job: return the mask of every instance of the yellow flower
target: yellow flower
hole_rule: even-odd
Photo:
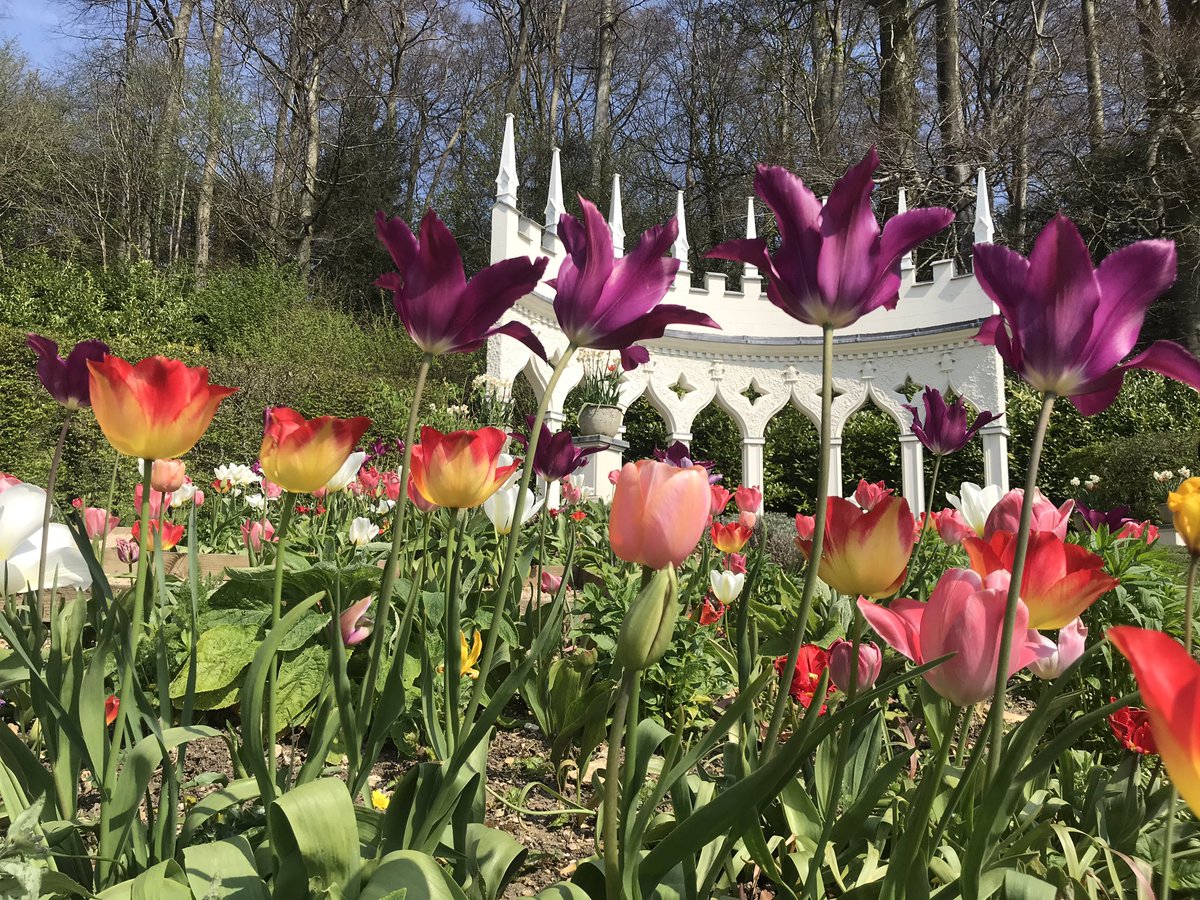
[[[466,634],[460,631],[461,648],[460,652],[461,668],[460,675],[476,680],[480,674],[476,667],[482,651],[482,640],[480,632],[476,631],[469,649]]]
[[[1174,491],[1168,494],[1168,506],[1173,515],[1175,529],[1182,538],[1190,553],[1200,555],[1200,477],[1191,477],[1186,480]]]
[[[371,791],[371,801],[374,808],[379,811],[387,811],[389,804],[391,795],[377,789]]]

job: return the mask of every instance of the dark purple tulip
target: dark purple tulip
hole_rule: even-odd
[[[880,162],[875,149],[835,183],[824,206],[799,177],[783,168],[758,165],[754,191],[775,213],[781,240],[775,252],[770,254],[766,240],[757,237],[726,242],[710,251],[708,256],[745,262],[768,274],[767,296],[772,303],[797,320],[817,326],[847,327],[878,307],[894,308],[898,300],[901,258],[926,239],[945,228],[955,218],[951,210],[938,207],[911,210],[888,219],[881,233],[870,199],[874,173]]]
[[[619,259],[614,256],[611,232],[604,217],[592,203],[581,197],[582,219],[566,214],[561,216],[557,232],[568,254],[555,279],[547,282],[556,288],[554,308],[560,327],[575,347],[620,351],[624,370],[629,370],[649,360],[647,349],[633,346],[636,342],[662,337],[667,326],[681,324],[720,328],[709,316],[679,305],[660,304],[675,276],[681,262],[664,256],[677,237],[678,227],[674,217],[661,227],[647,229],[632,252]]]
[[[1147,308],[1175,279],[1176,257],[1173,241],[1141,240],[1111,254],[1094,269],[1089,252],[1072,220],[1058,214],[1040,233],[1028,258],[995,244],[975,244],[974,267],[977,280],[1001,311],[984,322],[976,339],[982,344],[994,345],[1004,361],[1035,389],[1068,397],[1082,415],[1092,415],[1109,407],[1119,391],[1126,373],[1131,367],[1151,370],[1200,390],[1200,361],[1175,342],[1158,340],[1132,358],[1125,359],[1137,343]]]
[[[1094,531],[1104,525],[1110,532],[1114,533],[1127,523],[1136,521],[1129,506],[1121,505],[1107,511],[1089,508],[1076,500],[1075,507],[1076,511],[1087,526]]]
[[[962,397],[957,397],[948,406],[942,393],[927,385],[923,393],[924,417],[923,423],[916,406],[905,404],[904,408],[913,416],[912,430],[926,449],[938,456],[945,456],[960,451],[982,427],[999,418],[997,414],[987,411],[979,411],[972,425],[968,426],[966,404]]]
[[[533,260],[523,257],[500,261],[480,271],[469,282],[465,276],[461,255],[452,233],[431,209],[422,218],[419,240],[404,221],[376,212],[376,234],[388,250],[398,270],[381,275],[374,284],[393,292],[395,309],[411,338],[425,352],[433,355],[475,351],[493,334],[506,334],[523,342],[544,359],[545,349],[527,326],[516,321],[497,326],[495,322],[523,296],[533,291],[549,260],[544,257]]]
[[[696,465],[703,467],[709,474],[708,480],[710,484],[720,483],[724,475],[712,472],[715,467],[715,461],[695,460],[690,456],[691,451],[687,444],[677,440],[665,450],[655,448],[652,453],[657,460],[681,468],[689,468]]]
[[[557,481],[572,474],[586,465],[587,457],[599,451],[600,447],[581,450],[575,445],[571,433],[565,429],[554,432],[543,422],[533,464],[533,472],[548,482]],[[518,433],[511,436],[524,446],[528,448],[528,437]],[[527,428],[532,428],[534,416],[526,416]]]
[[[28,347],[38,354],[37,373],[42,384],[58,403],[70,410],[90,406],[90,375],[87,363],[91,360],[102,361],[110,348],[99,340],[90,340],[77,343],[65,359],[58,354],[58,345],[54,340],[29,332],[26,343]]]

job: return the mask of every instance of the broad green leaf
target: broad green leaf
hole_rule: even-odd
[[[337,779],[327,778],[303,784],[280,796],[269,809],[268,818],[273,852],[278,863],[273,891],[275,897],[304,897],[310,890],[319,894],[336,890],[348,900],[358,897],[361,862],[358,839],[358,828],[353,803],[344,783]]]
[[[142,873],[132,880],[123,882],[105,890],[97,895],[97,900],[193,900],[192,892],[188,887],[182,868],[173,860],[165,860]]]
[[[232,624],[222,624],[201,633],[196,644],[196,690],[198,694],[214,692],[229,687],[251,661],[259,644],[256,631]],[[170,685],[170,698],[175,699],[183,697],[187,687],[189,661],[185,659],[182,667]]]
[[[194,896],[212,900],[267,900],[269,895],[265,883],[255,867],[253,851],[244,836],[236,835],[229,839],[188,848],[183,851],[185,871]]]
[[[480,823],[471,823],[466,830],[466,845],[463,851],[471,880],[467,887],[467,893],[474,900],[498,900],[507,885],[518,873],[527,853],[526,849],[506,832],[488,828]]]
[[[312,645],[292,654],[281,654],[281,658],[276,686],[276,733],[291,723],[315,700],[321,689],[328,664],[328,652],[324,646]]]
[[[403,900],[469,900],[462,890],[430,855],[410,850],[400,850],[386,855],[359,895],[359,900],[391,900],[397,896],[396,891],[404,890]]]
[[[232,781],[223,788],[207,795],[199,801],[187,812],[179,840],[180,846],[187,846],[193,834],[212,817],[258,797],[258,787],[255,779],[248,777]]]

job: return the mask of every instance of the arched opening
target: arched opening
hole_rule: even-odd
[[[665,448],[667,441],[667,427],[660,414],[649,401],[645,393],[627,408],[624,418],[624,430],[622,438],[631,445],[625,455],[625,461],[633,461],[645,458],[651,458],[655,448]]]
[[[843,489],[847,495],[851,494],[861,478],[872,483],[883,481],[899,495],[902,491],[899,438],[900,432],[896,420],[869,400],[862,408],[850,416],[843,430],[842,457]]]
[[[765,430],[764,467],[764,506],[766,510],[792,515],[799,512],[812,515],[817,488],[819,441],[819,433],[812,421],[789,402],[782,410],[770,419]]]
[[[693,439],[691,443],[692,459],[710,460],[715,463],[715,471],[723,475],[723,483],[729,490],[741,483],[742,467],[742,438],[737,425],[724,409],[715,403],[706,407],[696,416],[692,427]]]
[[[526,418],[535,414],[539,403],[538,397],[529,379],[530,377],[527,371],[524,371],[514,379],[512,387],[512,427],[523,433],[526,429]]]

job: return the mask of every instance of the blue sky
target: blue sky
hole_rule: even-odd
[[[78,40],[62,33],[72,31],[72,13],[55,0],[0,0],[0,41],[15,41],[34,67],[52,71],[67,61],[78,45]]]

